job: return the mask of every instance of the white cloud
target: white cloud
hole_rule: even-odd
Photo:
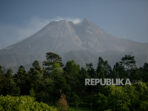
[[[56,18],[49,20],[52,21],[56,21],[65,20],[73,22],[75,24],[77,24],[81,22],[82,20],[80,18],[76,18],[64,17],[66,18],[60,17],[56,17]]]
[[[81,21],[81,19],[74,19],[72,22],[75,24],[79,24]]]

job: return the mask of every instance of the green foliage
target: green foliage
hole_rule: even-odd
[[[95,98],[97,98],[95,102],[96,107],[97,105],[97,110],[103,110],[107,108],[108,106],[108,99],[104,94],[100,93],[96,94]],[[99,106],[98,107],[98,105],[99,105]]]
[[[22,66],[20,66],[17,73],[14,75],[14,79],[17,84],[18,87],[19,85],[21,95],[29,94],[28,83],[28,79],[27,81],[28,77],[27,79],[28,75],[27,77],[27,72],[26,72],[24,67]]]
[[[35,92],[33,88],[31,88],[30,92],[30,96],[35,97]]]
[[[120,62],[124,67],[126,70],[135,69],[136,67],[136,62],[134,56],[128,55],[124,55],[126,56],[122,57],[121,62]]]
[[[7,111],[15,110],[24,111],[34,110],[37,111],[52,111],[56,110],[47,105],[42,103],[43,102],[52,105],[57,105],[57,100],[62,108],[66,105],[72,107],[76,108],[70,108],[69,111],[86,111],[90,109],[93,111],[148,111],[148,63],[145,63],[143,67],[137,67],[136,62],[133,56],[128,55],[124,56],[121,60],[115,64],[113,68],[109,65],[107,61],[100,57],[99,58],[97,68],[93,68],[93,64],[86,64],[86,67],[81,67],[72,60],[67,62],[63,68],[62,58],[57,54],[50,52],[46,53],[46,59],[43,63],[43,67],[41,67],[38,61],[34,61],[31,68],[27,72],[23,66],[20,66],[16,74],[13,74],[12,70],[6,70],[0,65],[0,94],[4,96],[0,96],[0,111],[4,111],[4,108],[8,108]],[[85,86],[85,78],[128,78],[132,81],[132,85],[122,86]],[[65,95],[66,99],[61,98],[62,93]],[[82,109],[79,107],[86,107],[86,109]],[[28,95],[32,97],[24,96],[22,95]],[[21,97],[10,97],[12,96],[19,96]],[[34,97],[38,102],[34,101]],[[11,96],[5,96],[10,94]]]
[[[56,109],[49,106],[48,105],[41,102],[41,103],[35,101],[34,98],[27,96],[16,97],[8,96],[0,96],[0,111],[57,111]]]
[[[144,82],[148,82],[148,63],[145,63],[143,67],[142,69],[141,67],[141,70],[142,74],[141,74],[143,78],[142,78]]]
[[[47,54],[46,52],[46,61],[43,62],[43,64],[46,70],[48,71],[52,70],[53,66],[54,63],[58,63],[62,66],[63,66],[62,61],[62,59],[59,55],[52,52],[48,52]]]
[[[6,73],[1,75],[1,77],[2,77],[0,81],[1,82],[0,86],[1,84],[0,92],[1,94],[6,95],[6,94],[13,95],[19,95],[20,91],[19,87],[17,85],[14,80],[12,76],[12,71],[9,69]]]
[[[109,77],[111,74],[111,68],[107,61],[105,61],[100,57],[99,56],[98,64],[96,72],[98,73],[99,77],[106,78],[104,77]]]

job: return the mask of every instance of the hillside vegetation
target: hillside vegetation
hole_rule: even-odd
[[[78,111],[78,109],[87,109],[93,111],[148,111],[148,63],[146,63],[141,67],[137,67],[134,57],[130,55],[126,55],[118,62],[112,68],[107,61],[100,57],[99,56],[97,68],[93,68],[93,64],[86,64],[86,67],[81,67],[72,60],[67,62],[65,65],[62,62],[62,58],[57,54],[50,52],[46,53],[46,59],[41,67],[37,60],[33,62],[32,67],[27,72],[24,67],[25,66],[20,66],[17,72],[13,74],[11,69],[6,70],[2,67],[0,67],[0,96],[0,107],[2,111],[6,109],[6,111],[12,110],[17,111],[45,111],[52,111],[56,110],[49,106],[55,106],[58,111]],[[132,84],[123,86],[122,85],[118,86],[111,85],[109,86],[96,85],[92,86],[85,86],[85,78],[110,78],[114,79],[119,78],[129,78]],[[29,96],[23,96],[27,94]],[[8,97],[7,95],[12,95]],[[15,96],[16,97],[11,97],[11,96]],[[33,98],[35,98],[35,102]]]

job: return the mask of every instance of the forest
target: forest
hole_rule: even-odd
[[[119,60],[114,66],[110,66],[107,60],[105,60],[101,57],[98,57],[98,63],[96,69],[91,62],[82,67],[73,60],[67,61],[66,64],[63,64],[62,59],[58,54],[52,52],[48,52],[46,55],[46,60],[42,64],[35,60],[29,70],[26,70],[23,65],[19,67],[15,74],[11,69],[6,69],[2,66],[0,66],[0,111],[148,111],[148,63],[144,63],[144,65],[139,67],[136,63],[135,57],[131,55],[126,55]],[[129,78],[132,84],[123,86],[118,85],[118,86],[113,85],[105,86],[98,85],[94,86],[85,86],[85,78],[114,78],[112,79],[121,78]]]

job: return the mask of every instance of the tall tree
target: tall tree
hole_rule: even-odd
[[[51,71],[50,77],[53,81],[54,82],[54,86],[55,96],[59,97],[63,92],[64,94],[67,87],[66,81],[63,75],[63,70],[60,65],[59,63],[54,63],[53,66],[52,73]]]
[[[2,66],[0,64],[0,94],[2,94],[2,90],[4,85],[4,78],[5,80],[4,70]]]
[[[97,70],[96,70],[99,77],[103,78],[106,77],[110,77],[111,75],[112,70],[110,65],[109,65],[107,61],[104,60],[100,57],[99,56],[98,63]]]
[[[144,82],[148,82],[148,63],[144,63],[144,65],[142,69],[142,77]]]
[[[3,90],[2,88],[3,95],[19,95],[20,91],[19,87],[17,86],[13,78],[12,74],[12,70],[10,69],[8,69],[5,75],[4,81],[2,82],[4,82],[3,85]]]
[[[41,83],[42,85],[43,77],[43,72],[40,66],[38,61],[34,61],[31,68],[30,69],[28,73],[29,77],[30,85],[30,89],[32,89],[32,88],[37,92],[39,91],[37,90],[40,85]]]
[[[136,81],[134,80],[138,78],[138,73],[139,73],[137,69],[135,58],[135,57],[130,55],[126,55],[123,57],[122,58],[120,62],[120,66],[121,65],[124,67],[125,71],[126,72],[124,77],[132,79],[130,80],[132,81]]]
[[[86,68],[88,73],[91,78],[97,78],[98,76],[94,68],[92,63],[88,63],[90,64],[86,64]]]
[[[67,93],[68,96],[67,97],[68,101],[69,99],[70,104],[73,104],[74,105],[75,100],[70,99],[74,97],[72,96],[77,96],[78,93],[77,92],[79,91],[79,87],[78,86],[79,82],[80,82],[78,78],[80,70],[80,66],[76,64],[74,60],[70,60],[72,61],[67,61],[67,62],[64,68],[64,76],[68,85],[69,89],[69,91]]]
[[[28,76],[25,70],[24,66],[21,65],[18,70],[16,74],[15,73],[14,78],[21,91],[21,95],[24,95],[29,94],[28,80]]]
[[[61,67],[62,66],[63,66],[62,62],[62,58],[57,54],[52,52],[48,52],[47,54],[46,52],[46,61],[43,62],[43,64],[46,70],[50,71],[52,68],[54,63],[59,63]]]
[[[63,71],[62,66],[63,66],[62,59],[59,55],[51,52],[47,52],[49,53],[46,53],[46,61],[43,62],[43,63],[45,70],[44,74],[45,78],[48,78],[46,79],[51,80],[54,86],[53,87],[53,91],[55,92],[52,92],[52,96],[54,97],[52,101],[55,103],[58,98],[59,100],[59,98],[62,92],[63,93],[64,93],[67,87],[66,81],[63,75]]]
[[[114,66],[113,69],[112,77],[115,78],[120,78],[118,77],[123,78],[126,76],[126,72],[124,68],[121,64],[117,62]]]
[[[126,56],[122,57],[121,62],[120,61],[121,65],[123,65],[126,70],[135,69],[136,67],[136,62],[134,56],[128,55],[124,55]]]

